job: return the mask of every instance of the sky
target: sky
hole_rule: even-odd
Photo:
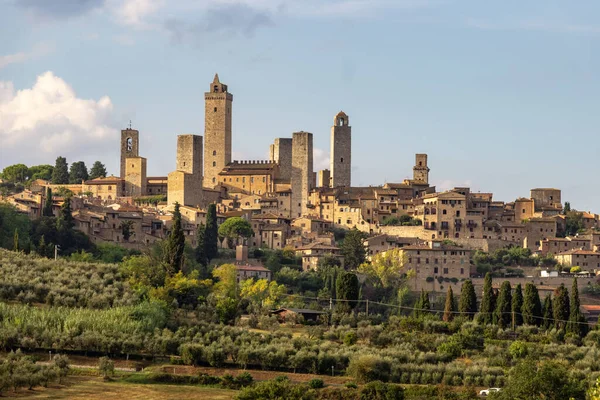
[[[599,158],[600,28],[600,1],[583,1],[369,0],[0,0],[0,169],[12,164],[53,164],[57,156],[66,156],[69,163],[82,160],[89,166],[97,159],[105,163],[110,173],[118,174],[120,130],[130,125],[140,131],[140,155],[148,158],[148,175],[164,176],[175,168],[176,135],[185,133],[204,134],[204,96],[216,72],[233,95],[233,159],[267,159],[269,144],[277,137],[291,137],[292,132],[303,130],[314,133],[315,170],[328,167],[330,131],[336,112],[347,112],[352,128],[352,184],[361,187],[411,178],[415,152],[429,154],[430,182],[440,190],[469,185],[473,191],[493,192],[495,200],[513,201],[535,187],[558,187],[574,208],[600,212]]]

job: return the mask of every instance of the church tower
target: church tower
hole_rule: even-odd
[[[126,175],[126,159],[129,158],[139,157],[139,130],[134,130],[130,127],[121,131],[121,141],[120,164],[120,177],[124,179]]]
[[[203,186],[212,188],[218,184],[218,175],[227,164],[231,163],[232,139],[231,127],[232,125],[232,106],[233,96],[228,91],[227,85],[220,83],[218,75],[216,73],[214,79],[210,86],[209,92],[205,92],[205,121],[204,144],[204,177]]]
[[[413,180],[418,181],[428,184],[429,172],[430,170],[427,164],[427,154],[416,154],[416,160],[415,165],[413,168]]]
[[[351,129],[348,116],[341,110],[334,118],[334,125],[331,130],[331,135],[330,152],[331,150],[330,161],[331,187],[347,186],[351,186]]]

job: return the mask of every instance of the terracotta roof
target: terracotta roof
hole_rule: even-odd
[[[85,181],[85,184],[88,185],[110,184],[115,184],[122,183],[124,180],[118,177],[114,176],[111,176],[107,177],[102,177],[91,180]]]
[[[311,250],[315,249],[326,250],[339,250],[339,247],[326,245],[318,242],[314,242],[312,243],[307,245],[303,247],[295,249],[296,250]]]
[[[600,252],[596,252],[589,250],[575,249],[559,253],[556,255],[591,255],[600,256]]]
[[[246,264],[248,265],[236,265],[236,269],[239,271],[248,271],[267,272],[271,272],[270,270],[262,266],[258,265],[252,265]]]

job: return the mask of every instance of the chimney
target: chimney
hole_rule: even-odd
[[[238,245],[236,248],[236,262],[240,264],[246,264],[248,261],[248,246],[246,245]]]

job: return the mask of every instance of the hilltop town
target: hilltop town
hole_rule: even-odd
[[[412,179],[376,186],[360,187],[352,186],[352,130],[349,116],[341,110],[333,117],[330,145],[330,168],[314,172],[313,157],[313,133],[296,131],[288,138],[275,138],[269,147],[269,160],[232,160],[232,135],[233,95],[216,74],[205,95],[205,127],[203,136],[190,134],[177,136],[176,169],[163,176],[147,176],[147,160],[140,152],[144,139],[143,133],[130,128],[120,131],[120,175],[103,176],[73,184],[36,179],[22,192],[7,194],[2,199],[32,218],[40,217],[49,189],[53,191],[54,214],[58,214],[64,198],[57,194],[66,191],[70,194],[76,228],[90,237],[93,243],[113,243],[127,248],[140,250],[167,237],[172,227],[172,210],[179,203],[186,240],[194,248],[198,224],[206,224],[206,212],[208,204],[217,204],[219,224],[231,217],[242,217],[250,223],[254,232],[242,245],[252,248],[291,249],[301,258],[304,270],[317,269],[321,258],[333,256],[344,262],[334,234],[338,231],[356,229],[364,233],[364,242],[369,258],[393,248],[401,248],[407,268],[416,272],[413,290],[441,291],[444,283],[459,289],[461,282],[470,277],[481,277],[485,270],[478,269],[472,258],[477,250],[489,253],[512,246],[527,249],[533,256],[554,258],[547,268],[514,271],[508,276],[517,281],[542,281],[554,288],[573,274],[554,271],[554,265],[559,264],[567,271],[570,267],[579,266],[583,285],[587,285],[600,267],[600,223],[598,214],[583,212],[575,214],[577,227],[569,226],[559,188],[533,188],[529,195],[509,202],[495,200],[492,193],[476,193],[463,186],[439,193],[430,183],[427,154],[416,154]],[[126,240],[122,230],[124,222],[132,229]]]

